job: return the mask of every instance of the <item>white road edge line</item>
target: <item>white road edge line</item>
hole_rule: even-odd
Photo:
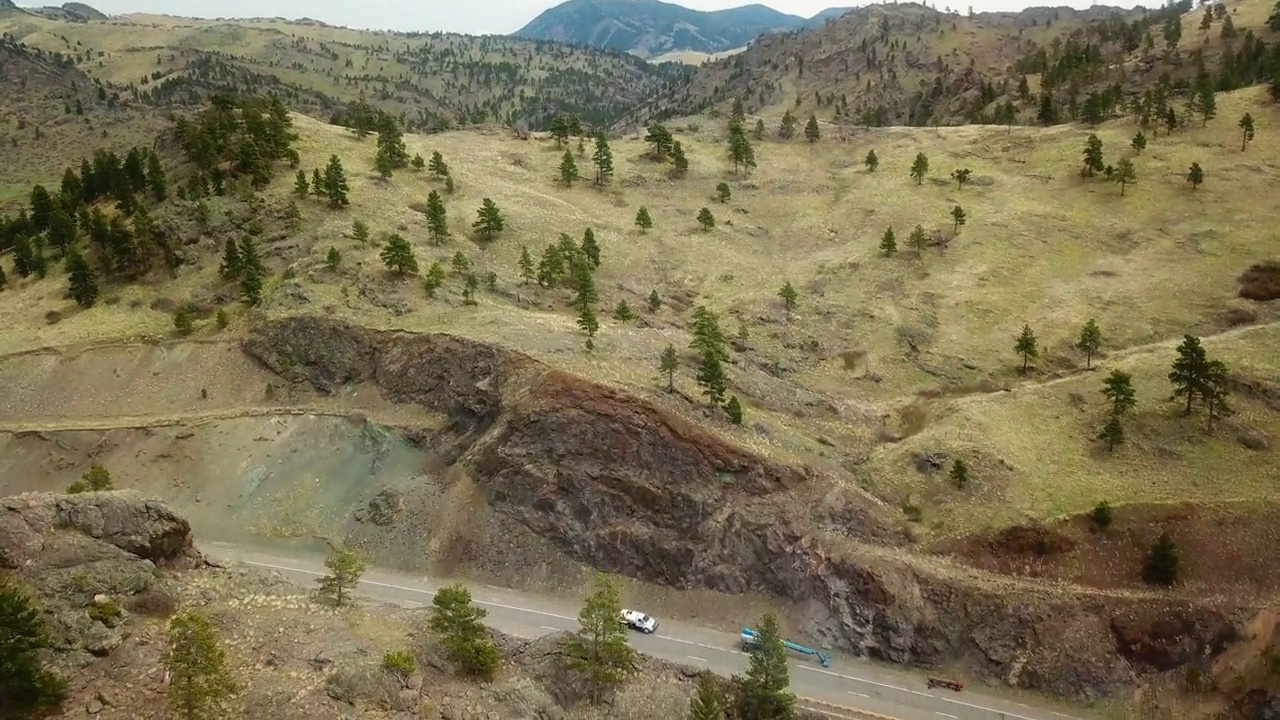
[[[954,720],[958,720],[957,716],[937,711],[935,711],[935,715],[936,714],[943,717],[951,718]]]
[[[911,693],[917,695],[925,697],[933,698],[934,696],[928,693],[922,692],[915,690],[910,690]]]
[[[576,620],[576,618],[538,610],[508,605],[494,602],[479,600],[474,600],[476,604],[529,613],[566,620]],[[436,592],[423,588],[415,588],[369,580],[361,579],[360,584],[386,588],[434,596]],[[284,571],[301,573],[316,576],[323,576],[323,573],[303,569],[256,562],[245,560],[246,564]]]
[[[707,659],[695,656],[689,655],[688,658],[695,661],[702,662],[709,662]]]
[[[853,691],[848,691],[848,694],[853,695],[864,698],[870,698],[870,696],[866,694]]]
[[[949,698],[939,696],[935,699],[989,712],[993,712],[1001,715],[1007,718],[1013,718],[1017,720],[1037,720],[1035,719],[1009,712],[986,707]]]
[[[542,629],[553,631],[558,631],[561,629],[559,628],[554,627],[550,626],[542,625],[539,627]]]

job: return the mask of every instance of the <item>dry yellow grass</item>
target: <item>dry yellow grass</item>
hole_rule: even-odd
[[[428,245],[425,217],[412,208],[441,184],[407,170],[384,182],[372,172],[373,141],[301,116],[295,118],[304,170],[322,165],[332,152],[343,158],[351,183],[351,208],[334,212],[312,199],[303,201],[305,257],[294,264],[297,281],[313,298],[306,310],[334,312],[373,327],[457,333],[514,347],[584,376],[646,393],[682,413],[699,411],[659,391],[657,356],[665,344],[688,345],[683,316],[666,307],[640,322],[620,323],[607,316],[620,299],[641,310],[651,289],[667,300],[685,293],[719,312],[730,335],[743,323],[751,336],[729,375],[749,417],[742,430],[714,420],[719,431],[761,452],[829,467],[894,503],[923,503],[928,526],[939,532],[1087,509],[1104,496],[1113,501],[1276,497],[1264,482],[1269,455],[1247,452],[1226,432],[1207,440],[1163,417],[1172,344],[1185,332],[1210,335],[1226,329],[1220,313],[1249,306],[1266,321],[1267,309],[1234,298],[1236,276],[1273,251],[1275,235],[1259,205],[1260,190],[1274,186],[1280,146],[1265,139],[1280,115],[1252,89],[1220,96],[1218,120],[1153,141],[1135,160],[1139,180],[1127,189],[1077,175],[1087,129],[968,127],[921,130],[891,128],[867,131],[850,143],[758,143],[759,169],[736,179],[725,159],[720,123],[699,118],[672,123],[693,164],[689,178],[671,182],[635,135],[612,140],[617,175],[607,189],[555,183],[560,152],[550,140],[516,141],[500,128],[405,137],[410,153],[442,152],[457,179],[458,193],[445,196],[454,237],[442,248]],[[131,308],[159,293],[178,301],[216,286],[216,257],[170,286],[109,291],[122,299],[79,314],[62,297],[63,279],[23,283],[0,304],[0,345],[12,349],[172,332],[168,314]],[[604,255],[597,277],[603,325],[593,353],[585,352],[564,292],[522,287],[517,262],[523,245],[535,254],[565,231],[576,238],[592,226]],[[1133,446],[1100,458],[1091,439],[1099,410],[1073,408],[1070,392],[1097,401],[1097,371],[1038,387],[1045,380],[1079,371],[1084,361],[1071,347],[1082,323],[1092,316],[1101,324],[1107,351],[1135,373],[1141,410]],[[390,278],[382,269],[376,246],[360,247],[348,234],[357,217],[376,233],[400,231],[414,244],[422,269],[461,250],[484,273],[498,274],[498,293],[481,291],[478,307],[460,304],[461,280],[450,275],[438,298],[428,301],[418,280]],[[941,478],[917,475],[910,458],[917,451],[961,453],[976,469],[973,489],[957,494]],[[1280,369],[1258,361],[1275,336],[1267,329],[1206,344],[1238,370],[1253,360],[1253,374],[1274,378]],[[949,209],[964,206],[969,220],[945,252],[931,247],[919,258],[905,243],[912,227],[950,228]],[[483,197],[494,199],[507,216],[507,231],[486,247],[469,240],[470,225]],[[1023,322],[1033,326],[1042,344],[1041,369],[1022,379],[1011,345]],[[1097,129],[1109,163],[1133,153],[1128,143],[1136,128],[1119,120]],[[1259,123],[1259,139],[1241,154],[1234,121],[1248,109]],[[364,300],[362,289],[406,299],[413,311],[399,317]],[[1274,431],[1276,418],[1244,401],[1238,422]],[[776,293],[787,279],[800,291],[800,307],[789,320]],[[930,157],[929,179],[917,187],[907,172],[917,151]],[[1181,177],[1193,160],[1204,166],[1208,181],[1194,192]],[[268,192],[278,204],[288,201],[292,179],[285,171]],[[886,259],[876,246],[892,225],[901,251]],[[644,235],[632,223],[641,204],[650,210],[656,227]],[[946,176],[956,167],[971,167],[974,180],[961,191]],[[344,267],[336,276],[322,267],[330,246],[340,249]],[[705,205],[719,220],[711,232],[700,231],[694,217]],[[290,302],[267,298],[268,315],[298,312]],[[676,383],[696,398],[689,358]],[[733,198],[722,206],[712,195],[722,179],[732,185]],[[43,311],[57,307],[69,315],[55,326],[42,325]],[[1210,481],[1226,463],[1238,470],[1233,482]],[[871,148],[882,162],[873,174],[861,165]],[[983,394],[1006,385],[1020,387],[1009,394]]]
[[[745,50],[746,46],[713,53],[708,53],[690,50],[672,51],[653,57],[650,61],[654,63],[671,62],[678,62],[691,65],[701,65],[707,62],[733,56]]]

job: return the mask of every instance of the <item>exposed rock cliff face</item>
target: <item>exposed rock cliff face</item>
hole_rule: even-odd
[[[760,458],[642,399],[566,375],[521,354],[451,336],[378,333],[326,319],[293,318],[264,325],[244,343],[245,351],[285,377],[329,391],[346,382],[374,381],[392,401],[419,403],[454,419],[446,432],[421,432],[420,440],[467,470],[485,490],[492,505],[558,545],[567,555],[599,567],[678,587],[697,587],[733,593],[756,591],[793,601],[806,616],[806,631],[836,647],[895,662],[917,664],[961,662],[985,676],[1078,699],[1089,699],[1129,687],[1141,673],[1163,671],[1204,654],[1216,654],[1239,634],[1233,609],[1213,609],[1155,596],[1121,596],[1044,586],[958,568],[913,555],[894,516],[878,501],[853,489],[843,490],[840,538],[820,531],[809,498],[830,493],[831,480],[814,471]]]
[[[193,549],[189,523],[166,504],[130,491],[61,495],[34,493],[0,499],[0,568],[13,572],[42,599],[53,644],[60,652],[55,660],[64,667],[85,667],[97,657],[112,655],[124,639],[122,605],[157,584],[157,567],[188,567],[204,564],[199,554]],[[96,613],[86,612],[90,606],[101,609]]]

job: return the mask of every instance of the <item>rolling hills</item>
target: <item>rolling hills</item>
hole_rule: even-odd
[[[782,13],[764,5],[756,4],[716,11],[699,11],[659,0],[569,0],[544,11],[514,34],[519,37],[562,42],[628,52],[650,59],[673,53],[690,52],[714,54],[743,47],[764,34],[819,26],[829,18],[837,17],[850,8],[830,8],[808,18]]]
[[[0,30],[15,42],[71,61],[98,80],[118,87],[123,96],[153,106],[200,104],[212,94],[234,88],[278,94],[300,110],[326,117],[363,98],[400,118],[410,128],[429,131],[459,123],[502,122],[543,129],[560,111],[576,114],[591,125],[607,125],[641,101],[686,76],[688,69],[674,64],[654,66],[628,54],[506,37],[362,32],[315,23],[267,19],[230,23],[163,16],[127,15],[91,22],[69,22],[11,9],[0,15]]]
[[[739,608],[774,602],[796,632],[832,648],[1089,702],[1179,680],[1161,702],[1220,710],[1275,681],[1256,660],[1277,598],[1275,444],[1280,434],[1280,269],[1268,207],[1280,173],[1279,111],[1261,75],[1273,47],[1265,5],[1245,0],[1226,7],[1241,34],[1225,38],[1212,9],[1153,16],[1038,10],[1011,16],[948,17],[914,5],[874,6],[815,30],[766,39],[734,57],[682,75],[646,75],[665,96],[625,110],[608,140],[613,170],[597,186],[592,138],[518,137],[500,124],[432,125],[365,138],[304,99],[219,133],[217,172],[195,163],[211,149],[173,127],[149,143],[169,180],[166,198],[91,199],[107,224],[72,222],[74,243],[92,261],[100,292],[87,307],[76,303],[54,244],[46,276],[18,272],[13,251],[0,257],[9,282],[0,297],[0,492],[62,487],[98,458],[126,485],[164,496],[192,515],[198,531],[278,541],[322,538],[357,542],[387,566],[574,593],[595,566],[628,576],[628,595],[710,623],[735,623]],[[95,77],[124,89],[156,55],[139,43],[167,32],[249,69],[307,63],[264,38],[305,31],[310,52],[354,53],[373,35],[265,20],[229,25],[132,17],[101,24],[9,24],[28,47],[10,46],[38,82],[9,81],[9,122],[51,124]],[[31,149],[6,207],[41,214],[17,182],[53,181],[80,164],[75,147],[49,147],[58,165],[38,168],[38,139],[21,136]],[[1185,407],[1169,378],[1191,335],[1222,370]],[[959,124],[992,111],[975,99],[1026,74],[1030,86],[1016,122]],[[741,96],[755,167],[735,168],[728,158],[726,106]],[[228,241],[252,243],[265,270],[256,298],[223,262]],[[690,165],[683,173],[631,123],[660,112]],[[132,278],[110,261],[149,239],[175,253]],[[1152,57],[1123,45],[1173,18],[1187,28]],[[1164,534],[1180,557],[1173,584],[1152,581],[1147,560]],[[292,88],[350,101],[366,88],[324,89],[325,71],[293,73]],[[1129,98],[1092,118],[1080,100],[1121,81]],[[774,131],[785,112],[814,116],[815,136],[781,139]],[[1172,126],[1125,107],[1162,86]],[[347,204],[313,190],[336,158],[344,172]],[[878,97],[886,108],[867,124],[815,117],[819,104],[855,116]],[[84,114],[131,111],[161,122],[141,92]],[[446,171],[379,163],[396,142]],[[195,96],[184,102],[185,125],[231,117],[226,98],[199,115]],[[910,91],[936,76],[950,77],[926,116]],[[455,46],[510,54],[517,40],[462,38]],[[490,238],[477,231],[487,199],[505,220]],[[1071,42],[1112,37],[1076,67]],[[266,166],[245,136],[254,126],[276,153]],[[42,243],[50,233],[6,221],[7,234]],[[1116,412],[1112,383],[1130,384],[1134,402]],[[1057,122],[1029,124],[1046,94]],[[566,46],[530,43],[526,51],[561,59]],[[1214,679],[1221,693],[1187,685],[1192,670]],[[862,57],[864,77],[842,75],[843,59]],[[1089,320],[1100,329],[1098,348],[1081,349]],[[80,26],[98,30],[93,48],[69,34]],[[393,110],[397,99],[367,92],[369,104]],[[564,183],[566,153],[582,177]],[[1099,170],[1081,161],[1100,142]],[[1211,32],[1190,29],[1208,11]]]

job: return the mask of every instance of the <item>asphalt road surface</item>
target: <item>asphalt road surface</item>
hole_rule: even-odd
[[[817,659],[792,652],[791,687],[803,706],[819,704],[814,708],[839,718],[841,707],[903,720],[1085,720],[1081,717],[965,690],[929,689],[922,678],[908,673],[898,672],[855,658],[834,655],[830,668],[822,668]],[[630,640],[636,651],[665,660],[706,668],[725,676],[742,672],[747,664],[738,635],[662,619],[661,608],[639,608],[659,619],[659,628],[652,636],[632,631]],[[517,637],[532,638],[555,632],[578,630],[578,607],[561,600],[484,585],[470,585],[474,601],[488,611],[487,623],[496,629]],[[300,554],[266,553],[224,543],[203,543],[201,549],[212,558],[239,561],[280,573],[285,579],[307,587],[315,587],[315,579],[327,573],[322,558]],[[429,606],[435,588],[446,583],[403,573],[370,568],[363,574],[357,592],[372,599],[408,607]]]

